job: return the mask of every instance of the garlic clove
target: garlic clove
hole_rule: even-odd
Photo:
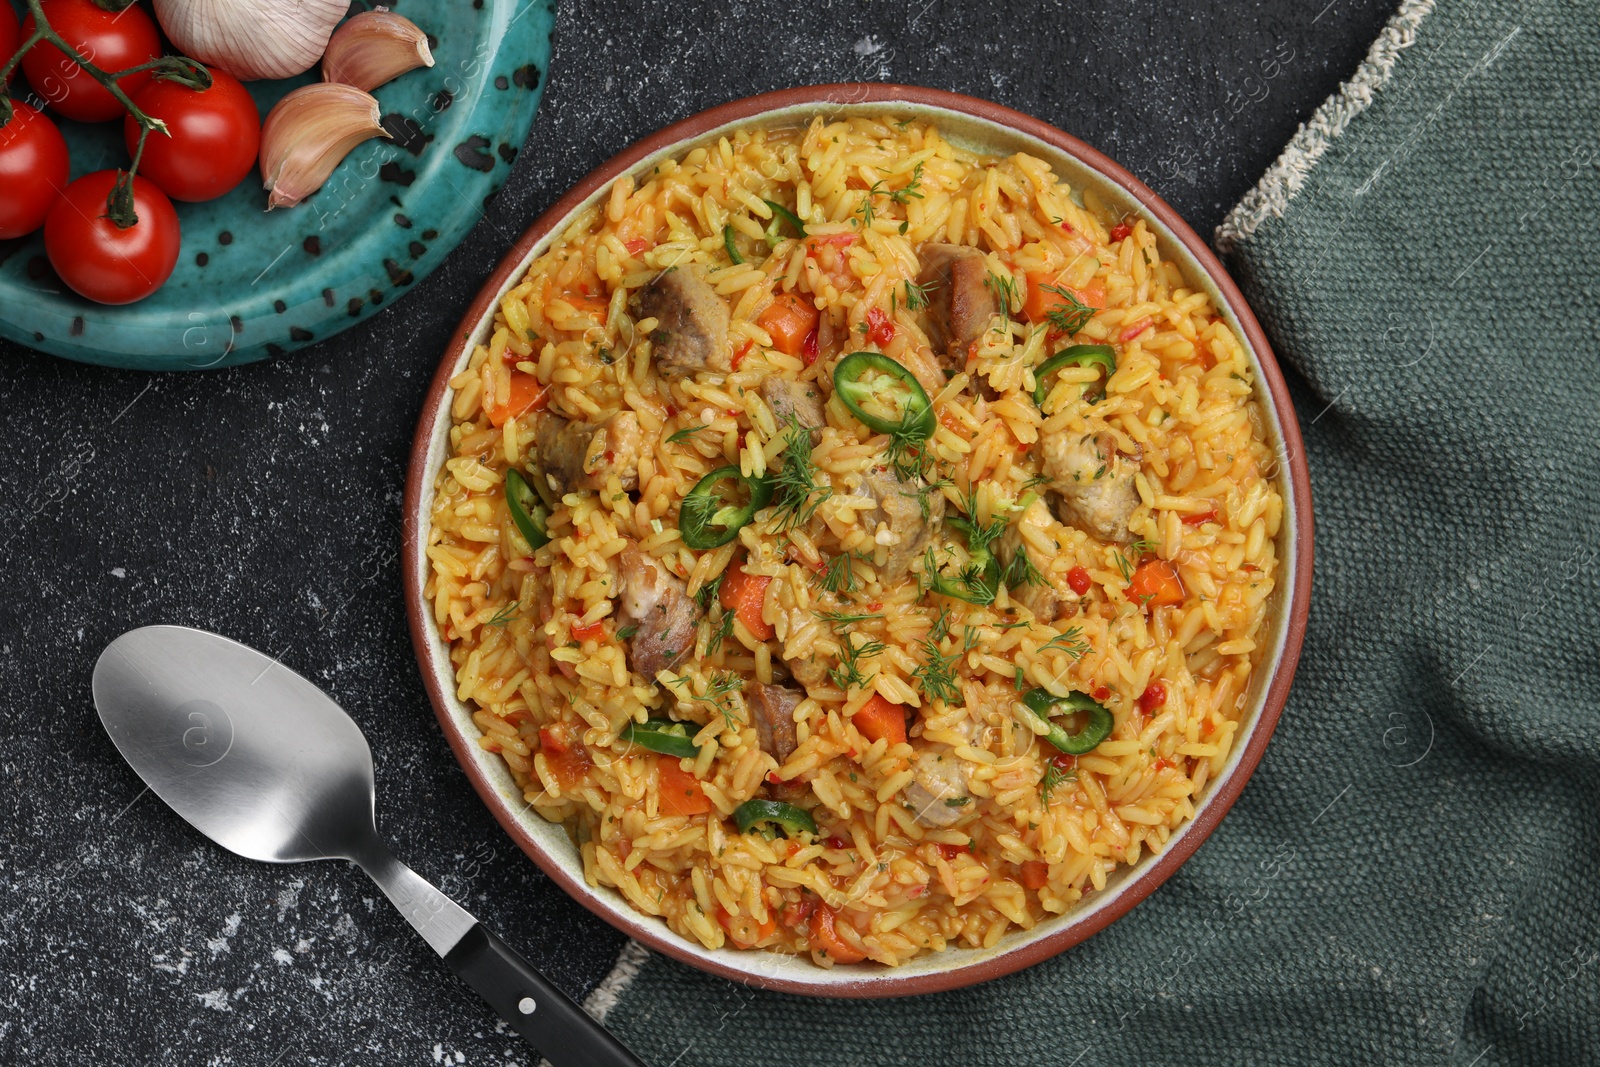
[[[269,113],[261,129],[260,169],[269,194],[267,210],[282,206],[294,206],[321,187],[347,154],[366,139],[391,136],[381,127],[379,103],[369,93],[348,84],[326,82],[309,84],[286,94]]]
[[[369,91],[413,69],[434,63],[425,33],[408,19],[380,7],[355,15],[337,28],[329,42],[321,64],[324,81],[344,83]]]
[[[315,65],[325,50],[331,34],[349,9],[348,0],[154,0],[155,13],[164,31],[179,51],[205,64],[217,66],[243,80],[280,79],[302,73]]]

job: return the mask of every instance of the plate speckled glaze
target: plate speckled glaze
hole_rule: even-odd
[[[1289,693],[1300,652],[1310,603],[1313,532],[1309,478],[1298,424],[1283,378],[1259,323],[1215,255],[1166,203],[1125,169],[1091,147],[1040,120],[989,102],[938,90],[888,84],[844,84],[791,89],[735,101],[684,120],[637,143],[592,172],[535,222],[492,273],[459,327],[424,401],[412,450],[403,506],[403,576],[411,634],[426,687],[453,752],[491,812],[522,849],[555,881],[593,913],[650,947],[696,968],[757,986],[812,996],[860,998],[898,996],[954,989],[1006,975],[1059,953],[1106,927],[1150,894],[1192,855],[1232,806],[1261,758]],[[887,112],[935,122],[948,140],[984,154],[1004,156],[1021,150],[1045,160],[1076,189],[1093,188],[1110,206],[1145,218],[1158,235],[1164,256],[1176,261],[1242,339],[1258,375],[1256,392],[1287,506],[1277,545],[1284,572],[1270,603],[1269,630],[1242,717],[1245,726],[1224,770],[1207,783],[1192,820],[1173,834],[1165,850],[1117,872],[1073,911],[1007,935],[991,949],[958,948],[922,956],[892,970],[868,963],[820,969],[808,961],[761,951],[708,950],[673,933],[661,921],[634,911],[616,890],[586,884],[581,857],[564,827],[544,821],[523,800],[502,759],[480,748],[470,709],[457,697],[449,650],[432,619],[432,603],[423,593],[430,569],[426,551],[432,485],[447,455],[453,378],[478,343],[486,343],[500,299],[577,213],[606,195],[612,182],[623,174],[638,173],[742,126],[802,127],[814,116]]]
[[[83,362],[148,370],[192,370],[234,365],[272,357],[332,336],[398,299],[436,267],[482,216],[483,202],[503,185],[535,117],[548,68],[555,0],[389,0],[388,6],[416,22],[429,35],[436,65],[410,72],[375,90],[391,140],[370,139],[349,155],[322,189],[296,208],[267,211],[257,171],[225,197],[203,204],[176,204],[183,236],[179,262],[166,286],[139,303],[110,308],[82,299],[61,283],[47,262],[40,234],[0,243],[0,334],[33,348]],[[72,156],[72,176],[127,164],[120,123],[89,124],[61,122]],[[315,69],[292,80],[247,83],[263,115],[287,91],[320,77]]]

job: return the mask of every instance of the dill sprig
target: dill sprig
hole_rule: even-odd
[[[498,628],[503,628],[516,618],[519,614],[520,602],[514,601],[503,606],[487,621],[487,625]]]
[[[908,280],[904,283],[905,289],[904,307],[909,311],[916,311],[927,307],[929,302],[929,294],[936,286],[935,281],[920,285]]]
[[[1052,792],[1063,785],[1076,780],[1077,776],[1076,770],[1063,771],[1052,762],[1046,764],[1046,769],[1041,782],[1041,804],[1048,807]]]
[[[881,613],[857,613],[826,611],[817,612],[818,617],[832,624],[836,629],[860,622],[881,619],[885,616]]]
[[[1085,328],[1096,312],[1101,309],[1091,307],[1080,300],[1075,292],[1063,286],[1045,284],[1040,286],[1042,290],[1054,293],[1063,298],[1065,304],[1054,307],[1047,314],[1047,319],[1053,328],[1068,335],[1075,334]]]
[[[894,203],[904,205],[911,199],[923,199],[923,194],[918,190],[922,181],[923,164],[919,162],[914,167],[911,180],[903,187],[896,189],[888,189],[885,179],[879,179],[867,190],[862,202],[856,210],[862,217],[862,228],[870,227],[875,217],[874,199],[880,196],[886,196]]]
[[[1025,547],[1018,545],[1016,553],[1004,569],[1002,575],[1002,582],[1009,588],[1024,586],[1042,586],[1047,584],[1047,580],[1032,562]]]
[[[809,430],[801,426],[797,416],[791,413],[785,430],[786,442],[782,467],[773,475],[773,489],[776,508],[774,515],[779,530],[791,529],[809,522],[818,508],[832,493],[831,487],[818,484],[816,467],[811,458],[812,446]]]
[[[725,572],[704,584],[694,597],[701,611],[706,611],[711,603],[718,598],[721,585],[725,576]]]
[[[721,714],[727,728],[732,728],[741,721],[735,714],[732,702],[726,698],[731,694],[742,690],[744,683],[738,674],[730,671],[714,673],[708,681],[706,692],[699,696],[690,691],[686,693],[682,689],[689,684],[689,679],[682,677],[675,679],[671,684],[680,690],[680,695],[691,701],[709,704]]]
[[[1114,561],[1125,584],[1131,581],[1135,563],[1142,555],[1155,547],[1154,542],[1141,538],[1130,542],[1125,546],[1114,553]]]
[[[949,611],[945,608],[921,643],[922,663],[911,673],[928,698],[959,705],[962,701],[962,693],[955,676],[955,664],[962,657],[964,649],[945,654],[941,650],[941,643],[949,632]]]
[[[1003,278],[991,271],[987,271],[985,276],[984,285],[993,292],[997,300],[1001,305],[1002,314],[1008,314],[1014,306],[1020,306],[1021,302],[1015,278],[1008,276]]]
[[[718,622],[712,629],[708,642],[707,651],[708,656],[715,656],[726,639],[731,636],[735,613],[724,609],[720,611]]]
[[[854,551],[845,551],[829,560],[822,577],[822,586],[828,592],[836,594],[852,593],[858,588],[858,581],[852,566],[858,558]]]
[[[970,487],[964,495],[963,504],[966,514],[947,517],[946,521],[966,536],[969,552],[976,556],[986,553],[990,547],[1006,530],[1009,521],[1004,513],[992,515],[988,522],[979,522],[977,518],[978,508],[976,489]]]
[[[859,645],[854,642],[851,634],[846,633],[841,647],[839,665],[828,672],[830,678],[843,689],[865,689],[870,678],[861,671],[861,662],[880,655],[887,649],[883,642],[863,636],[863,640]]]
[[[699,433],[710,428],[704,424],[685,427],[668,436],[665,441],[674,444],[684,442]]]
[[[1083,636],[1082,627],[1074,626],[1064,632],[1057,635],[1039,649],[1041,653],[1053,650],[1062,651],[1075,660],[1081,657],[1090,650],[1090,646]]]

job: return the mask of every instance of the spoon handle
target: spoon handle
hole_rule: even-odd
[[[492,1006],[498,1014],[555,1067],[644,1067],[641,1061],[604,1028],[482,924],[475,924],[444,957],[446,964]]]

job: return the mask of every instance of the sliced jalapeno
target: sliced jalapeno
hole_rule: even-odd
[[[632,722],[618,735],[621,739],[639,744],[643,748],[668,756],[680,758],[696,758],[700,748],[691,741],[687,725],[683,723],[663,718],[649,718],[644,723]]]
[[[1114,724],[1112,713],[1104,706],[1082,693],[1074,692],[1058,697],[1043,688],[1033,688],[1023,695],[1022,704],[1035,716],[1049,728],[1044,738],[1060,751],[1073,755],[1083,755],[1089,753],[1109,736]],[[1054,721],[1052,716],[1070,712],[1087,712],[1087,722],[1075,733],[1070,733]]]
[[[803,809],[786,803],[762,799],[752,799],[741,804],[734,812],[734,819],[741,833],[747,832],[755,827],[762,827],[761,833],[771,838],[775,834],[769,827],[781,829],[786,836],[803,831],[815,835],[818,829],[811,815]]]
[[[506,501],[514,524],[532,549],[536,550],[551,541],[545,529],[548,513],[535,491],[521,473],[513,469],[506,472]]]
[[[1049,391],[1047,380],[1048,376],[1067,366],[1099,366],[1104,370],[1106,381],[1116,371],[1115,353],[1110,346],[1094,344],[1071,345],[1045,360],[1034,372],[1036,384],[1033,395],[1037,406],[1042,410]],[[1104,396],[1103,383],[1098,395]]]
[[[935,428],[935,417],[927,393],[908,369],[888,356],[874,352],[861,351],[852,353],[839,362],[834,372],[835,389],[848,410],[862,423],[876,432],[888,434],[909,443],[921,442],[931,436]],[[889,414],[876,414],[866,408],[868,403],[881,410],[887,405],[895,409]]]
[[[730,224],[724,226],[723,233],[724,245],[731,262],[736,265],[743,264],[745,260],[738,251],[735,242],[735,228]]]
[[[771,200],[762,200],[773,213],[773,217],[764,231],[765,238],[769,246],[775,248],[780,241],[779,232],[783,223],[788,223],[803,240],[807,235],[804,224],[798,216],[783,205]]]
[[[702,478],[682,501],[678,523],[679,530],[685,544],[692,549],[712,549],[733,541],[740,529],[752,520],[756,512],[769,503],[773,492],[771,482],[766,479],[755,479],[745,476],[737,466],[730,465],[716,469]],[[741,490],[745,498],[742,503],[733,494]]]

